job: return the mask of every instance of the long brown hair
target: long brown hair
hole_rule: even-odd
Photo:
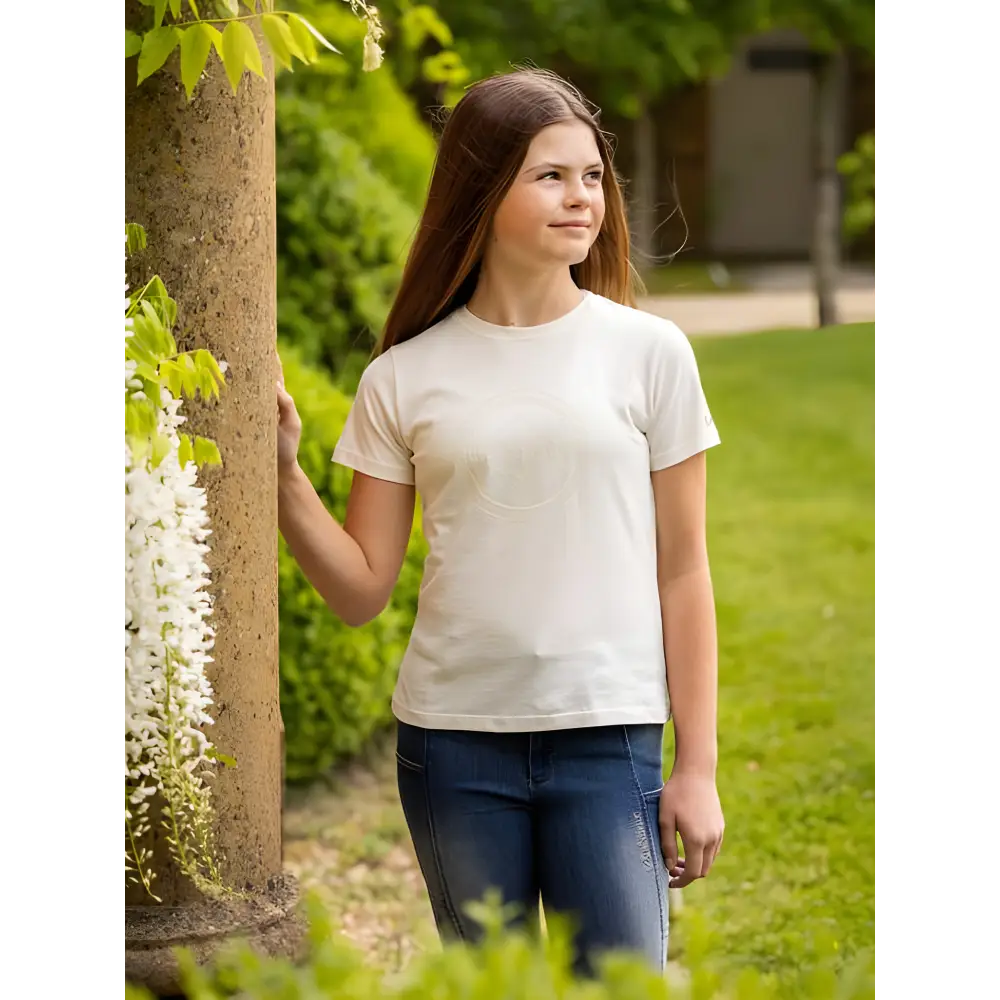
[[[570,269],[576,285],[621,303],[634,305],[634,272],[629,259],[629,235],[623,196],[613,168],[610,138],[599,127],[597,113],[571,84],[551,72],[535,69],[521,69],[478,82],[467,91],[449,116],[441,137],[427,200],[382,337],[376,349],[377,355],[419,334],[470,300],[478,279],[483,250],[493,216],[511,186],[532,139],[546,126],[578,118],[593,129],[604,167],[603,186],[606,205],[604,223],[586,259]]]

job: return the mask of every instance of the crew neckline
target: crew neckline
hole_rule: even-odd
[[[457,317],[466,328],[481,335],[501,339],[524,339],[556,332],[567,326],[576,322],[592,301],[592,293],[586,289],[581,289],[582,295],[580,302],[564,314],[546,323],[529,326],[507,326],[490,323],[475,315],[464,304],[457,312]]]

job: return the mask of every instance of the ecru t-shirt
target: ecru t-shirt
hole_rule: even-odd
[[[650,472],[674,465],[720,442],[703,393],[695,357],[685,334],[670,322],[585,291],[580,305],[555,321],[532,327],[497,327],[460,308],[428,330],[380,355],[366,368],[333,460],[373,477],[417,486],[428,547],[416,618],[391,703],[398,720],[429,728],[506,732],[667,721],[669,712],[656,563],[655,514]]]

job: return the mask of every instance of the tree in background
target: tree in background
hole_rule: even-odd
[[[767,16],[771,26],[796,28],[806,36],[814,52],[812,68],[814,84],[813,120],[814,209],[811,253],[820,327],[838,323],[836,296],[839,277],[841,241],[841,185],[838,169],[840,118],[842,112],[847,50],[852,48],[874,56],[874,0],[768,0]]]

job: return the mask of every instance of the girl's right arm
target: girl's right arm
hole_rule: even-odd
[[[413,520],[415,487],[386,481],[355,472],[342,527],[326,508],[296,459],[302,426],[292,398],[279,382],[278,391],[278,486],[279,528],[291,552],[308,579],[334,613],[347,624],[356,627],[368,623],[384,609],[395,586],[405,556]]]

